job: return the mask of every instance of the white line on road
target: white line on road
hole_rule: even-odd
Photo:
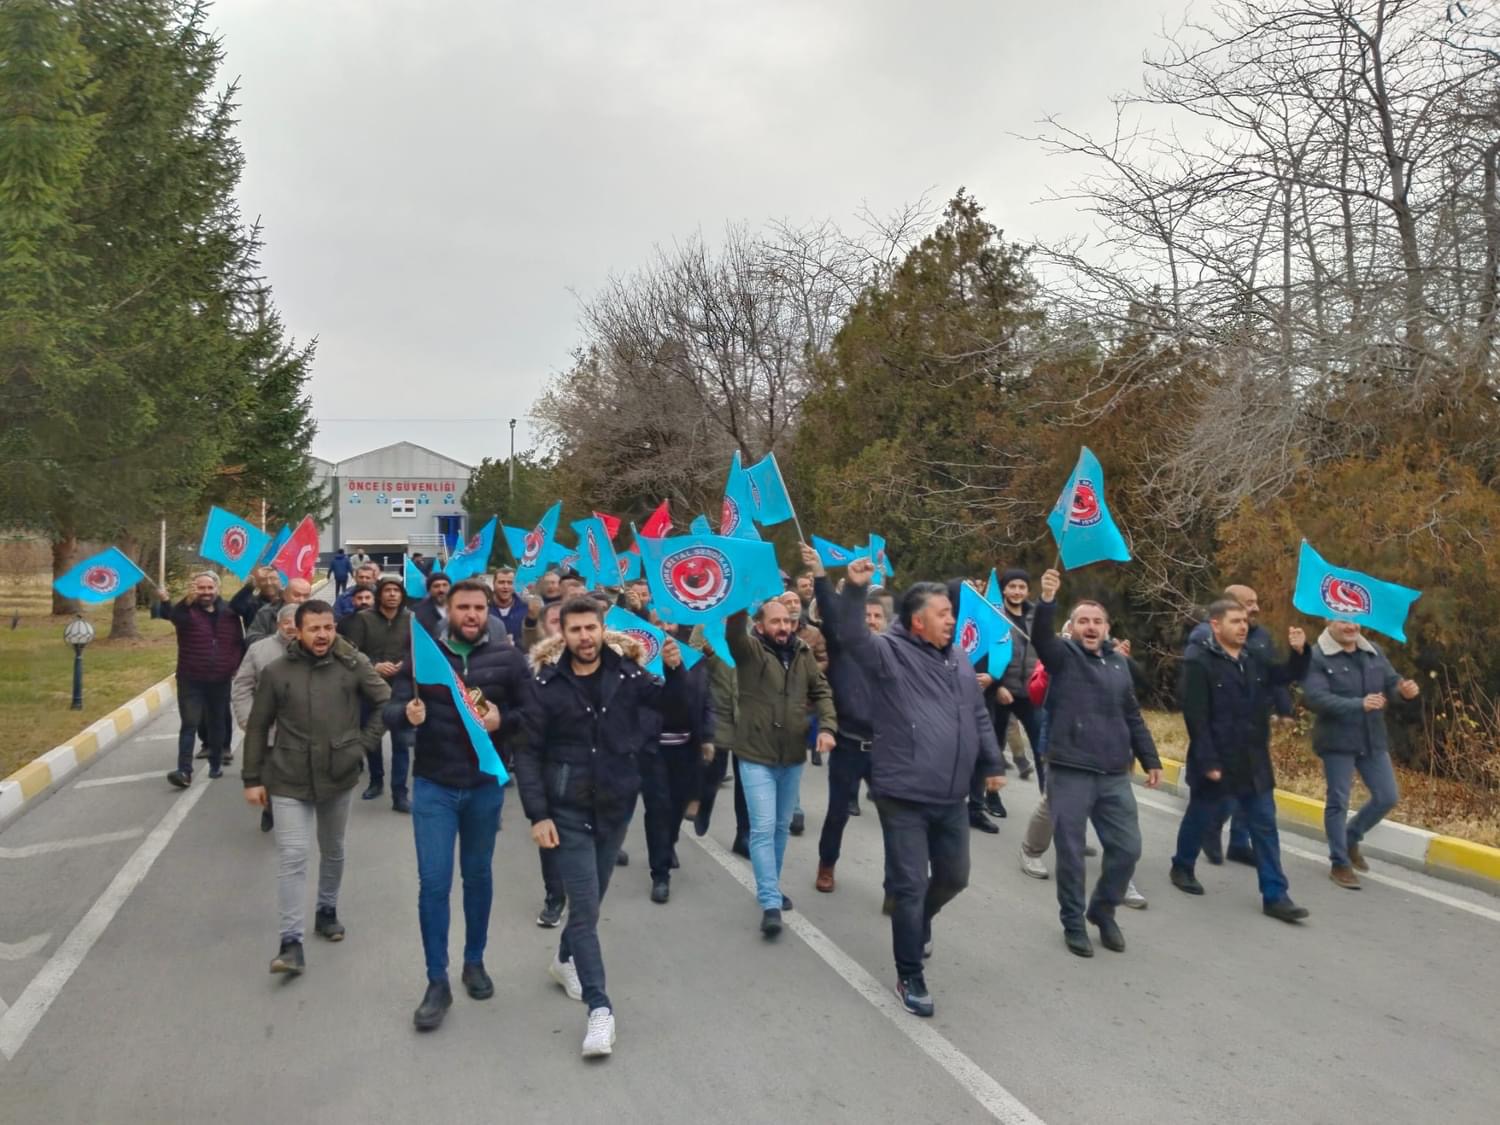
[[[139,885],[195,805],[211,787],[201,783],[192,787],[181,796],[136,850],[101,895],[11,1007],[0,1018],[0,1055],[12,1060],[124,903]]]
[[[1425,887],[1412,881],[1377,872],[1360,873],[1360,879],[1391,886],[1451,908],[1461,910],[1490,921],[1500,923],[1500,911]],[[1312,852],[1287,843],[1283,834],[1281,844],[1281,851],[1326,868],[1329,862],[1326,855]],[[1185,804],[1172,805],[1156,798],[1137,793],[1137,801],[1154,809],[1181,817]]]
[[[929,1023],[908,1013],[892,992],[801,914],[794,913],[784,918],[784,924],[798,936],[849,985],[964,1088],[993,1118],[1008,1125],[1044,1125],[1041,1119]],[[753,873],[746,865],[734,859],[711,837],[690,837],[752,895],[756,890]]]
[[[0,959],[9,961],[20,960],[33,955],[45,946],[51,937],[51,933],[43,933],[17,943],[8,943],[0,942]],[[4,1009],[0,1009],[2,1015]]]
[[[79,781],[73,785],[73,789],[82,789],[155,779],[160,780],[164,778],[164,773],[159,769],[154,771],[132,774],[88,779]]]
[[[134,828],[116,832],[86,837],[78,837],[14,847],[0,847],[0,859],[18,859],[56,852],[119,842],[136,838],[144,834],[144,828]]]

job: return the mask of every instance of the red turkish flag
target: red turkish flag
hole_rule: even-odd
[[[617,537],[621,526],[621,521],[619,518],[604,512],[594,511],[593,515],[602,521],[605,527],[607,533],[611,541]]]
[[[301,522],[270,564],[289,579],[300,578],[311,581],[319,558],[317,526],[309,515]]]
[[[672,520],[670,512],[669,501],[664,500],[641,527],[639,533],[642,538],[665,538],[673,528]]]

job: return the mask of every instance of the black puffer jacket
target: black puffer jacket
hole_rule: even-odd
[[[533,824],[552,818],[554,809],[564,807],[590,813],[596,828],[617,825],[631,815],[640,786],[639,754],[655,750],[663,707],[680,706],[681,669],[669,672],[665,682],[642,669],[635,660],[644,655],[639,645],[625,635],[606,632],[601,664],[601,703],[597,715],[576,680],[561,637],[548,638],[533,649],[526,737],[518,750],[516,774],[525,814]]]
[[[1191,645],[1182,672],[1182,711],[1189,735],[1187,762],[1188,782],[1194,793],[1236,795],[1271,792],[1276,786],[1270,752],[1270,716],[1277,686],[1291,683],[1305,675],[1310,654],[1307,647],[1285,664],[1271,665],[1260,650],[1245,646],[1238,659],[1230,657],[1211,634],[1206,640]],[[1217,770],[1223,774],[1218,782],[1210,781],[1205,774]]]
[[[530,698],[527,667],[520,651],[510,644],[503,625],[493,618],[487,618],[487,631],[465,659],[448,647],[446,630],[438,638],[438,646],[467,689],[480,689],[486,700],[500,708],[501,728],[490,736],[503,761],[512,763],[517,742],[524,737],[525,711]],[[413,775],[453,788],[469,788],[496,782],[494,777],[481,771],[456,703],[445,687],[423,684],[420,695],[426,706],[426,721],[417,727]],[[392,696],[384,711],[385,727],[392,732],[412,729],[404,710],[415,694],[409,662],[392,680]]]

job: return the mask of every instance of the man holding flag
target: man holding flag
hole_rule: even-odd
[[[435,642],[412,628],[413,658],[394,678],[392,696],[384,711],[385,722],[393,735],[416,728],[412,813],[419,874],[419,918],[428,979],[427,990],[413,1017],[416,1028],[426,1031],[439,1027],[452,1000],[448,976],[449,904],[456,842],[464,893],[465,936],[462,982],[472,999],[491,998],[495,989],[483,963],[493,891],[492,860],[503,800],[502,778],[481,768],[483,762],[504,773],[495,755],[520,732],[528,691],[526,662],[499,622],[489,615],[489,588],[479,579],[465,579],[448,589],[446,616]],[[416,665],[434,650],[447,684],[437,683],[431,672]]]
[[[185,789],[191,784],[194,742],[201,726],[212,778],[222,777],[222,767],[229,759],[233,723],[230,696],[231,682],[245,653],[245,640],[240,620],[219,595],[219,579],[213,572],[204,572],[194,576],[191,595],[172,605],[165,590],[159,591],[158,616],[172,621],[177,641],[176,691],[180,720],[177,767],[166,778],[176,788]],[[270,630],[276,629],[273,614]]]

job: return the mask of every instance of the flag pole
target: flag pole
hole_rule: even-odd
[[[800,525],[800,520],[798,516],[783,474],[780,468],[779,461],[773,449],[769,454],[775,467],[783,492],[787,499],[788,506],[792,514],[794,525],[798,535],[799,543],[806,546],[807,540]]]

